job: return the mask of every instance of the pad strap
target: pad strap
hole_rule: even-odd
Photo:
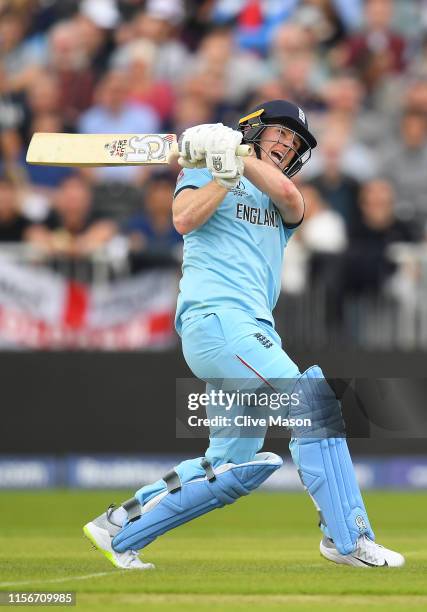
[[[240,464],[226,464],[218,467],[216,474],[208,461],[201,458],[197,458],[198,472],[194,478],[187,480],[183,477],[178,484],[175,470],[167,474],[164,480],[169,489],[160,492],[143,506],[142,513],[138,520],[130,522],[121,529],[113,539],[112,546],[116,552],[142,549],[160,535],[212,510],[235,502],[238,498],[248,494],[255,489],[283,464],[281,458],[271,453],[261,453],[256,455],[253,461]],[[206,477],[200,477],[200,465],[206,470]]]
[[[142,513],[141,503],[134,497],[126,501],[121,504],[126,511],[128,515],[128,521],[132,521],[140,517]]]
[[[204,457],[201,461],[201,465],[204,470],[205,470],[206,474],[206,476],[209,482],[212,482],[217,479],[211,463]]]
[[[175,470],[172,469],[172,470],[167,473],[163,478],[167,486],[167,491],[168,489],[169,493],[174,493],[180,490],[182,485],[181,482],[180,478],[178,474]]]

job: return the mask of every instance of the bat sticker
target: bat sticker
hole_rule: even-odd
[[[168,140],[159,135],[145,135],[143,136],[133,136],[129,141],[129,145],[130,151],[125,156],[125,160],[128,162],[143,162],[156,161],[166,157],[170,147],[170,144]]]

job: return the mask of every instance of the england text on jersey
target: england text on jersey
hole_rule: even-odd
[[[279,228],[279,220],[277,211],[273,209],[263,209],[248,206],[242,203],[237,203],[236,214],[236,218],[252,224]]]

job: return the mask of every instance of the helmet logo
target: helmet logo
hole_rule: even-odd
[[[306,119],[304,111],[300,108],[299,109],[299,118],[304,124],[306,123]]]

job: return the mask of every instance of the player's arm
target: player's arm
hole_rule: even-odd
[[[235,152],[242,139],[242,134],[220,124],[196,126],[185,131],[181,139],[181,150],[187,152],[178,159],[180,164],[187,168],[206,167],[211,173],[213,180],[197,188],[189,188],[185,188],[176,195],[173,204],[173,222],[176,230],[182,234],[186,234],[203,225],[215,212],[229,191],[237,185],[243,173],[243,163],[241,159],[236,157]]]
[[[213,180],[200,188],[187,188],[180,191],[174,199],[172,208],[173,214],[173,223],[176,230],[181,234],[187,234],[204,224],[214,213],[223,200],[227,193],[227,189]]]
[[[290,225],[299,223],[302,219],[304,214],[304,202],[303,197],[297,188],[290,179],[283,175],[280,170],[255,157],[247,157],[245,161],[244,173],[245,177],[261,191],[267,194],[274,203],[279,211],[284,222]]]

